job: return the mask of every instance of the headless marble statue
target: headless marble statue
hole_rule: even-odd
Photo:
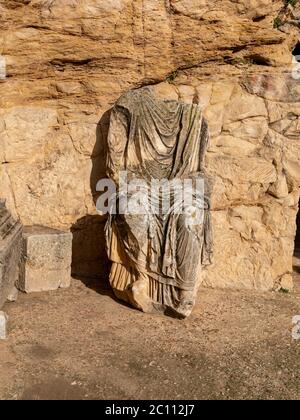
[[[182,318],[188,317],[193,309],[202,267],[211,263],[212,253],[212,242],[210,212],[210,181],[204,172],[205,153],[209,142],[208,126],[198,105],[181,103],[175,100],[158,100],[153,87],[147,87],[125,93],[118,101],[112,111],[108,139],[108,158],[107,165],[108,175],[119,186],[119,173],[126,170],[128,181],[142,179],[149,191],[152,180],[167,180],[174,186],[177,180],[202,180],[205,187],[203,199],[198,205],[202,211],[203,216],[200,223],[190,223],[192,215],[187,212],[175,212],[176,202],[175,186],[172,190],[170,209],[166,212],[161,211],[162,192],[155,196],[149,192],[144,214],[110,214],[106,227],[107,251],[112,264],[110,282],[116,296],[145,312],[157,311]],[[117,192],[115,199],[120,205],[121,194]],[[160,211],[148,211],[158,207]]]

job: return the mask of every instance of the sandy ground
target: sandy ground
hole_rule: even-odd
[[[0,399],[224,399],[300,399],[300,342],[292,339],[292,318],[300,313],[300,261],[299,267],[295,267],[296,290],[294,294],[245,292],[201,289],[193,315],[187,320],[181,321],[170,318],[146,315],[117,302],[103,282],[85,284],[79,280],[74,280],[70,289],[34,295],[21,295],[17,303],[7,304],[4,309],[10,315],[10,329],[9,340],[0,343]]]

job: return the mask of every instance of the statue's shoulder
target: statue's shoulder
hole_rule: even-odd
[[[151,96],[151,89],[148,87],[144,87],[142,88],[134,89],[127,92],[122,95],[116,103],[117,108],[118,107],[122,107],[131,110],[142,102],[144,101]]]

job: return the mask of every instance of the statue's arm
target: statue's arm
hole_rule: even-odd
[[[205,170],[205,162],[206,152],[210,144],[210,136],[209,131],[208,124],[205,118],[202,118],[200,124],[201,124],[199,136],[197,139],[198,144],[193,153],[193,160],[191,172],[187,175],[191,178],[199,178],[199,176],[204,176]]]
[[[107,175],[117,183],[118,183],[119,179],[119,172],[124,169],[123,165],[124,161],[124,154],[126,146],[128,139],[128,117],[125,109],[121,107],[115,106],[111,112],[109,132],[108,135],[108,143],[107,166]]]
[[[201,130],[200,149],[200,171],[202,171],[205,167],[205,156],[210,144],[210,137],[208,124],[207,120],[204,118],[202,120]]]

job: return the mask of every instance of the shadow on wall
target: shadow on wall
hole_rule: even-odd
[[[73,248],[72,275],[81,279],[107,279],[110,268],[110,263],[107,256],[105,248],[105,235],[104,230],[106,218],[98,215],[88,215],[81,218],[72,226],[73,240]],[[106,177],[107,140],[109,127],[110,116],[111,110],[108,110],[102,117],[97,126],[96,135],[96,141],[91,158],[92,162],[92,169],[90,177],[90,184],[91,192],[95,205],[99,196],[96,190],[97,182],[101,179]]]
[[[295,246],[293,264],[293,268],[295,272],[300,273],[300,201],[299,204],[299,210],[297,216],[297,228],[295,240]]]
[[[300,258],[300,201],[299,203],[299,210],[297,216],[297,229],[295,241],[295,255]]]

